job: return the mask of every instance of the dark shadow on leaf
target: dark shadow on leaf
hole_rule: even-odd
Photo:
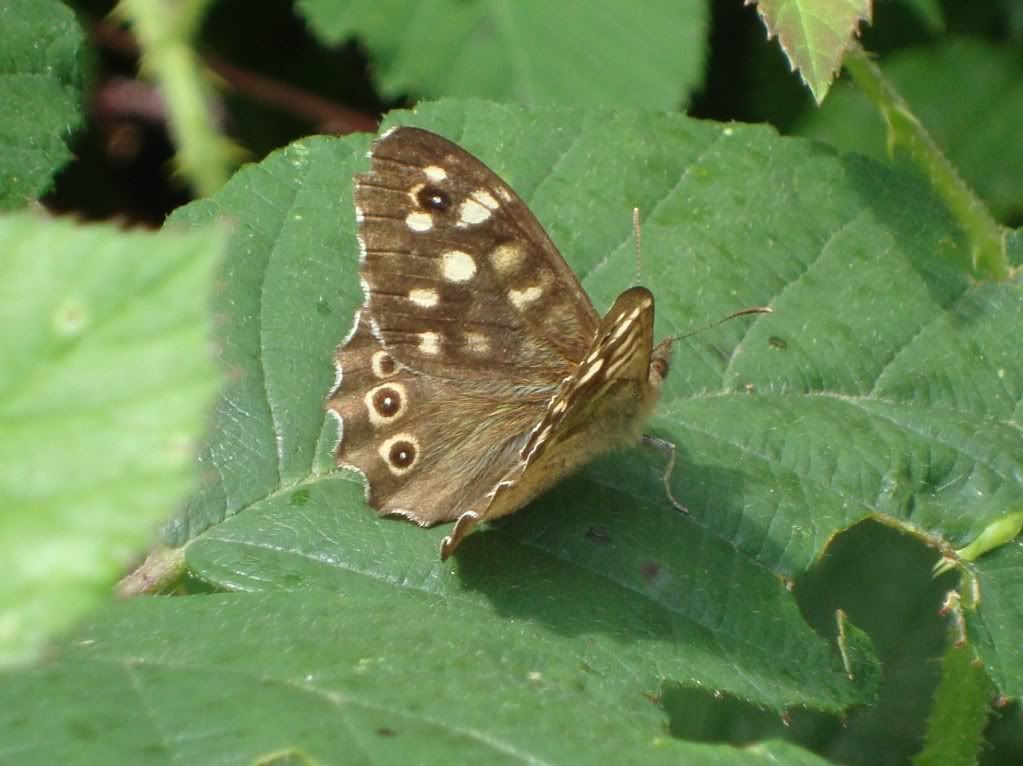
[[[837,762],[885,766],[904,763],[918,750],[939,668],[933,660],[942,654],[946,633],[945,622],[937,613],[944,592],[955,583],[954,575],[933,579],[929,570],[936,554],[916,540],[870,520],[842,533],[832,541],[819,563],[796,582],[795,595],[808,622],[821,634],[835,640],[835,609],[842,609],[873,638],[886,669],[878,707],[853,708],[846,719],[796,707],[783,717],[723,693],[667,683],[659,693],[659,702],[666,711],[670,735],[686,740],[744,746],[766,739],[783,738]]]
[[[685,471],[672,490],[692,508],[688,515],[677,510],[666,497],[661,480],[662,460],[639,450],[609,456],[579,476],[566,480],[521,512],[488,526],[468,537],[453,556],[464,588],[483,594],[500,614],[510,618],[535,620],[564,635],[577,635],[596,632],[624,640],[651,638],[685,641],[687,633],[703,633],[713,629],[708,618],[708,603],[725,604],[733,568],[749,568],[743,576],[762,583],[765,591],[781,587],[773,573],[700,524],[707,513],[737,513],[735,506],[742,494],[742,475],[718,466],[693,466],[680,451],[678,472]]]
[[[911,267],[919,274],[936,304],[945,309],[951,309],[970,286],[968,275],[970,264],[967,242],[959,234],[948,212],[923,181],[897,168],[885,168],[882,173],[877,162],[855,154],[848,154],[841,159],[850,182],[850,188],[859,195],[864,205],[895,239],[901,253],[908,255]],[[910,209],[903,202],[907,199],[917,199],[921,204]],[[935,232],[948,231],[948,236],[937,238]],[[929,213],[921,216],[921,209]]]

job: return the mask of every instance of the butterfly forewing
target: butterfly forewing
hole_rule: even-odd
[[[442,137],[416,128],[400,127],[385,134],[372,148],[370,172],[357,176],[355,197],[363,255],[362,272],[370,321],[379,338],[399,363],[415,371],[455,380],[488,381],[553,390],[586,353],[599,321],[585,293],[534,216],[510,188],[477,159]]]

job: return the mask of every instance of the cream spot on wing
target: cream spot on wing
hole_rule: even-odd
[[[412,469],[418,461],[420,453],[420,446],[417,438],[410,433],[404,432],[390,437],[379,446],[378,453],[384,461],[391,473],[397,476],[403,475]]]
[[[340,412],[334,409],[333,405],[327,408],[327,412],[335,418],[337,429],[337,437],[332,451],[336,451],[343,438],[344,426],[344,421]]]
[[[488,208],[475,199],[468,199],[462,203],[459,209],[459,226],[476,225],[482,223],[490,218],[491,212]]]
[[[447,172],[442,167],[431,165],[423,168],[424,173],[431,182],[440,182],[446,180],[448,176]]]
[[[496,210],[499,206],[497,200],[487,191],[482,189],[476,191],[470,196],[474,199],[492,211]]]
[[[502,276],[506,276],[517,270],[523,263],[525,259],[525,250],[520,246],[513,243],[505,243],[495,248],[489,253],[489,257],[496,271]]]
[[[618,358],[609,365],[607,371],[606,369],[605,377],[609,379],[614,377],[622,366],[631,361],[633,354],[627,353]]]
[[[536,448],[545,443],[554,427],[553,424],[549,424],[543,429],[537,437],[535,441],[534,452]]]
[[[428,213],[422,212],[412,212],[405,219],[407,225],[412,231],[419,232],[429,231],[433,226],[432,216]]]
[[[438,354],[440,349],[440,336],[437,332],[428,331],[419,333],[419,350],[424,353],[432,355]]]
[[[409,291],[408,296],[409,300],[420,307],[429,308],[435,307],[439,301],[439,295],[435,289],[425,288],[414,288]]]
[[[509,190],[503,187],[497,187],[496,192],[499,197],[505,202],[511,202],[513,197]]]
[[[630,316],[620,321],[618,326],[610,337],[610,340],[615,340],[621,336],[632,324],[634,320],[634,316]]]
[[[522,310],[528,304],[539,298],[542,294],[542,289],[538,286],[533,285],[522,290],[510,289],[507,294],[510,300],[518,310]]]
[[[468,281],[475,275],[477,268],[475,261],[471,255],[462,251],[454,250],[443,253],[441,267],[444,278],[449,281],[459,283]]]
[[[393,422],[406,413],[407,395],[404,386],[399,383],[386,383],[371,390],[363,397],[371,423],[375,426],[381,426]]]
[[[339,359],[335,357],[334,361],[335,371],[334,382],[329,394],[329,397],[333,397],[339,389],[343,379],[343,371]]]
[[[580,377],[579,382],[580,384],[585,383],[594,377],[601,369],[604,363],[603,359],[596,359],[587,369],[584,374]]]
[[[553,414],[558,415],[562,413],[567,407],[567,400],[561,398],[555,405],[552,410]]]
[[[466,348],[473,353],[481,354],[489,352],[491,347],[489,338],[484,334],[476,332],[467,332],[464,336]]]

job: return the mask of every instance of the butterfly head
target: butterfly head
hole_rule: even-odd
[[[662,340],[658,345],[653,348],[650,359],[649,374],[649,379],[651,384],[658,384],[665,379],[670,369],[672,354],[672,350],[674,339],[669,337]]]

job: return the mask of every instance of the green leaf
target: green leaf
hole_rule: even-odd
[[[935,574],[940,574],[953,568],[960,562],[972,562],[998,547],[1005,545],[1018,536],[1023,529],[1023,510],[1015,510],[996,520],[987,527],[964,547],[954,551],[954,557],[944,557],[934,568]]]
[[[84,35],[71,10],[56,0],[5,0],[0,16],[3,32],[3,45],[0,49],[0,100],[5,111],[0,123],[0,209],[18,208],[48,191],[55,173],[72,157],[68,142],[82,122],[82,80],[81,63],[85,41]]]
[[[223,238],[210,231],[153,234],[125,233],[108,226],[81,227],[22,214],[0,218],[0,445],[0,558],[5,564],[0,588],[0,665],[35,656],[46,639],[110,596],[111,583],[153,538],[157,523],[168,516],[192,480],[192,444],[200,433],[205,407],[212,394],[216,375],[208,356],[206,300],[211,265]]]
[[[670,110],[677,108],[702,81],[706,46],[707,8],[698,0],[649,0],[641,5],[625,6],[615,0],[592,0],[584,4],[553,3],[546,0],[519,0],[495,3],[475,0],[358,0],[341,4],[330,0],[300,0],[298,7],[307,16],[314,31],[327,42],[336,44],[355,36],[369,49],[373,71],[386,98],[399,98],[410,91],[429,96],[468,96],[542,104],[608,105]]]
[[[689,689],[670,690],[664,698],[672,732],[685,739],[728,741],[735,744],[778,737],[806,747],[835,764],[862,764],[872,766],[904,766],[919,752],[938,679],[940,658],[946,647],[947,621],[936,608],[955,581],[952,575],[934,579],[928,571],[935,553],[920,541],[874,521],[866,521],[839,536],[809,573],[799,578],[793,590],[803,615],[823,636],[835,635],[835,609],[846,612],[869,637],[884,668],[878,703],[851,711],[840,719],[807,710],[792,709],[784,718],[729,698]],[[843,644],[851,646],[848,624]]]
[[[1023,494],[1014,455],[1023,454],[1014,408],[1023,373],[1012,337],[1023,317],[1018,285],[973,285],[953,267],[957,233],[945,213],[918,183],[858,158],[838,158],[802,141],[779,139],[766,129],[711,125],[669,116],[655,118],[444,103],[420,108],[413,121],[447,134],[492,163],[528,200],[603,310],[632,276],[630,208],[643,211],[646,280],[658,289],[658,335],[678,332],[744,305],[771,303],[776,314],[703,332],[679,348],[653,430],[679,445],[681,458],[673,491],[692,511],[682,518],[666,503],[659,481],[661,459],[636,452],[612,456],[524,511],[471,538],[458,561],[441,566],[434,547],[445,529],[427,530],[373,517],[364,507],[360,480],[329,472],[335,431],[318,409],[333,379],[330,350],[346,333],[361,296],[355,276],[356,250],[348,178],[364,165],[365,141],[305,141],[240,174],[215,201],[192,207],[181,216],[197,223],[221,214],[241,222],[226,278],[226,355],[240,368],[222,406],[209,457],[217,478],[195,502],[178,534],[196,536],[210,524],[248,508],[191,544],[186,557],[194,573],[226,587],[261,590],[312,584],[355,589],[367,576],[457,597],[470,604],[550,622],[553,630],[591,633],[595,613],[613,621],[599,644],[630,657],[635,678],[700,683],[779,710],[794,703],[836,710],[873,696],[869,684],[846,678],[836,651],[808,631],[779,577],[794,577],[809,568],[834,534],[869,516],[955,545],[971,540]],[[1008,632],[1023,624],[1004,620],[1004,606],[981,602],[977,613]],[[640,642],[634,633],[652,620],[666,627]],[[995,678],[1012,688],[1009,671]]]
[[[934,34],[939,34],[946,30],[945,16],[939,0],[901,0],[902,4],[916,15],[928,31]]]
[[[946,652],[942,665],[942,679],[936,694],[923,750],[913,760],[915,766],[970,766],[976,764],[991,704],[992,692],[991,684],[984,671],[968,648],[951,645]]]
[[[841,65],[843,56],[851,43],[861,21],[871,22],[871,0],[758,0],[756,7],[767,28],[769,36],[776,36],[793,69],[797,69],[818,104],[822,102]]]
[[[221,763],[284,762],[336,764],[425,763],[804,764],[822,766],[826,762],[794,746],[772,740],[746,749],[681,742],[660,732],[658,707],[640,695],[623,705],[615,679],[619,669],[597,665],[578,636],[549,634],[527,620],[513,627],[484,610],[467,611],[455,600],[368,580],[358,593],[244,595],[129,600],[106,612],[68,648],[62,663],[6,676],[0,690],[0,755],[17,754],[18,763]]]
[[[440,726],[412,728],[407,738],[450,763],[478,745],[449,735],[466,729],[553,763],[597,759],[606,739],[628,760],[648,761],[654,739],[676,759],[749,758],[784,752],[773,742],[742,749],[697,746],[663,736],[661,715],[648,699],[668,683],[720,692],[778,712],[796,705],[839,713],[876,698],[878,669],[869,637],[843,620],[840,647],[809,628],[789,589],[842,531],[869,517],[956,549],[1021,502],[1023,438],[1016,411],[1023,385],[1023,362],[1016,348],[1023,318],[1019,285],[972,283],[955,264],[963,249],[946,211],[914,177],[763,128],[698,122],[681,116],[535,109],[451,101],[394,117],[448,134],[493,166],[530,204],[603,312],[633,277],[631,208],[638,205],[643,216],[643,280],[657,292],[657,335],[684,331],[742,306],[769,303],[776,313],[713,328],[680,344],[652,430],[680,446],[673,492],[690,506],[688,516],[673,510],[660,484],[664,458],[635,450],[609,456],[522,511],[472,535],[449,562],[439,562],[437,544],[446,531],[375,517],[365,504],[360,477],[332,469],[336,429],[321,407],[334,379],[331,357],[360,303],[350,177],[366,166],[367,137],[306,139],[242,171],[217,194],[178,213],[172,221],[197,226],[222,218],[237,223],[214,307],[229,376],[203,457],[205,482],[170,535],[183,543],[190,573],[212,584],[254,594],[150,601],[108,612],[85,638],[117,669],[156,658],[158,683],[124,692],[132,711],[155,710],[145,723],[188,762],[191,732],[224,731],[187,701],[221,688],[232,743],[203,738],[195,747],[252,748],[238,758],[312,757],[327,751],[323,731],[377,748],[378,728],[400,729],[365,712],[337,718],[337,699],[388,700],[383,710],[434,714]],[[1009,543],[973,563],[982,596],[965,615],[968,635],[1001,691],[1013,697],[1023,676],[1018,543]],[[48,683],[84,695],[98,655],[73,654],[66,663],[20,677],[11,699],[29,699]],[[593,699],[526,702],[517,685],[554,677],[562,693],[576,672],[595,675]],[[323,668],[333,684],[295,695],[296,681]],[[372,659],[387,670],[351,681],[352,657]],[[568,732],[560,744],[536,731]],[[88,724],[106,732],[98,709]],[[207,675],[216,662],[235,672]],[[813,758],[790,747],[785,759]],[[482,693],[489,718],[477,717]]]
[[[1023,64],[1015,47],[973,39],[952,39],[930,46],[899,51],[882,61],[882,70],[909,103],[913,111],[969,183],[986,200],[997,217],[1003,220],[1021,219],[1023,211],[1023,136],[1017,127],[1023,123]],[[864,94],[849,83],[840,82],[821,109],[809,113],[797,131],[801,135],[826,141],[844,151],[856,151],[887,162],[888,156],[884,126]]]
[[[964,580],[970,591],[964,595],[964,613],[968,635],[975,643],[975,648],[989,675],[1004,696],[1018,700],[1023,698],[1023,644],[1019,638],[1023,633],[1023,599],[1020,592],[1023,581],[1023,545],[1018,539],[982,557],[974,566],[972,572],[976,580],[976,588],[971,588],[971,580]]]

